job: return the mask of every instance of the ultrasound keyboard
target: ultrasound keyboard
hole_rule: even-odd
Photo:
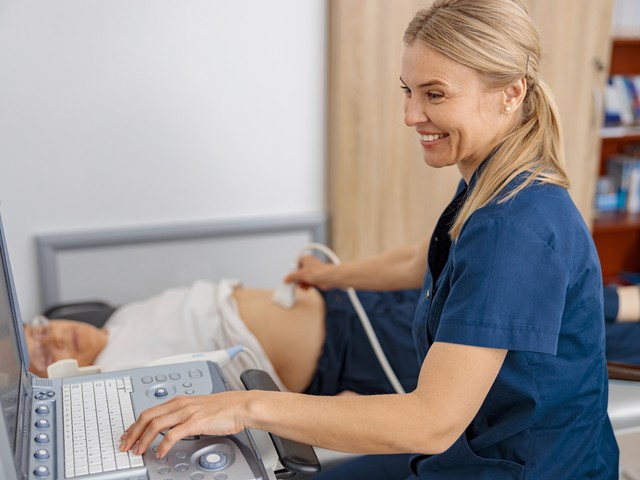
[[[142,457],[131,452],[120,452],[118,448],[123,431],[135,421],[131,395],[133,390],[130,376],[63,385],[64,462],[65,466],[65,474],[67,478],[128,468],[144,465]]]
[[[264,443],[264,432],[243,431],[233,435],[189,437],[178,441],[164,458],[157,458],[157,448],[163,437],[159,435],[141,456],[119,450],[121,436],[141,412],[180,395],[216,394],[229,390],[217,364],[209,362],[191,362],[55,379],[34,378],[28,444],[29,480],[132,480],[217,480],[224,478],[231,480],[275,480],[276,463],[270,460],[268,470],[263,462],[264,454],[272,455],[273,443]],[[253,437],[254,433],[260,440],[260,448]]]

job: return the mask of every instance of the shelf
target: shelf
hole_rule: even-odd
[[[624,271],[636,272],[640,271],[640,234],[640,214],[612,213],[600,214],[595,220],[593,226],[593,238],[601,263],[603,278],[608,279],[614,278]]]
[[[600,234],[624,232],[632,232],[640,229],[640,213],[633,214],[621,212],[604,212],[598,213],[594,221],[593,228],[594,234]]]
[[[612,140],[610,139],[616,140],[620,139],[625,141],[630,140],[640,140],[640,125],[635,125],[631,126],[611,126],[602,128],[601,133],[601,139]]]
[[[610,68],[610,74],[637,74],[640,70],[640,56],[637,52],[640,47],[640,38],[636,37],[631,37],[629,38],[615,38],[613,41],[613,47]]]
[[[627,271],[640,272],[640,214],[632,214],[621,212],[597,213],[592,226],[592,235],[601,262],[603,278],[615,278],[622,272]],[[606,171],[606,161],[611,156],[625,152],[629,146],[635,143],[640,143],[640,125],[627,125],[606,127],[601,130],[599,175],[604,175]],[[612,39],[612,49],[608,75],[640,75],[640,34],[633,37],[621,37]]]
[[[600,154],[599,175],[604,175],[606,172],[606,160],[611,156],[624,153],[630,144],[636,143],[640,143],[640,126],[617,126],[615,127],[604,127],[601,131],[601,147]]]
[[[640,47],[640,33],[639,35],[625,36],[617,36],[612,39],[615,48],[622,47]]]

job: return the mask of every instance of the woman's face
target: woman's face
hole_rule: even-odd
[[[79,367],[93,364],[94,360],[107,343],[107,332],[87,323],[70,320],[52,320],[44,328],[25,325],[25,336],[30,358],[30,371],[42,377],[46,377],[46,367],[56,361],[63,359],[77,359]]]
[[[438,167],[457,165],[467,182],[477,167],[501,141],[513,122],[513,118],[505,109],[509,100],[508,91],[490,91],[482,82],[478,72],[447,57],[416,41],[405,48],[401,68],[401,79],[405,93],[405,124],[414,128],[420,136],[419,141],[422,147],[424,160],[429,166]]]

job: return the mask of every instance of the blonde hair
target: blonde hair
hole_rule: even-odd
[[[476,70],[487,87],[493,89],[505,89],[522,78],[526,79],[527,91],[519,112],[519,119],[503,140],[491,159],[477,179],[477,184],[461,209],[449,233],[452,239],[457,239],[464,224],[474,211],[486,205],[500,195],[512,179],[525,172],[529,174],[524,182],[515,189],[504,194],[499,201],[504,202],[516,195],[519,191],[536,181],[557,185],[568,188],[569,184],[566,172],[561,128],[556,106],[549,89],[539,78],[541,51],[538,33],[530,17],[518,0],[436,0],[430,7],[417,13],[405,31],[404,41],[408,46],[417,41],[460,63]]]

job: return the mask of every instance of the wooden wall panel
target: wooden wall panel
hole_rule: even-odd
[[[424,165],[416,132],[403,124],[403,96],[399,80],[403,32],[416,11],[426,4],[421,0],[337,0],[331,2],[330,91],[329,132],[330,136],[329,193],[332,245],[341,258],[347,259],[374,253],[402,243],[417,241],[430,234],[437,218],[452,196],[459,177],[457,169],[434,170]]]

